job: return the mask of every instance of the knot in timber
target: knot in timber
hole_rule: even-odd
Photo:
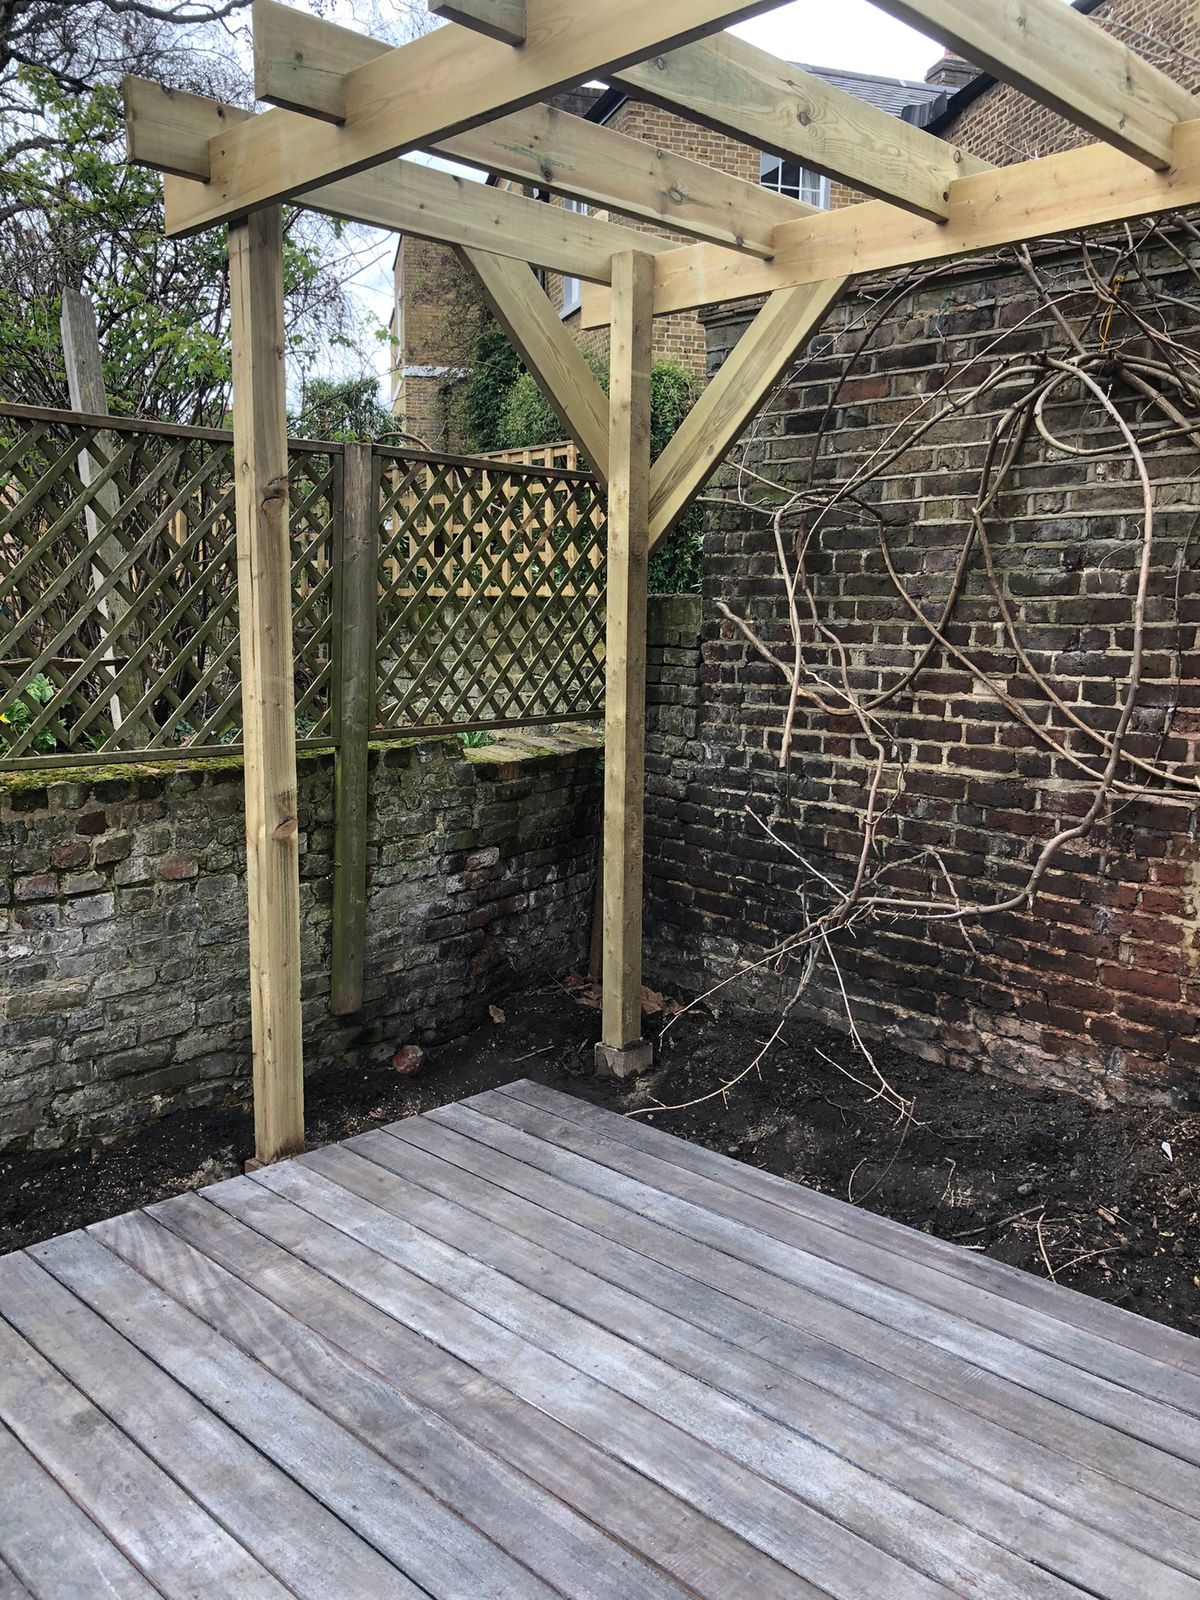
[[[262,510],[270,510],[279,502],[287,503],[289,494],[288,477],[285,475],[272,479],[267,485],[261,502]]]
[[[276,840],[285,841],[295,838],[298,833],[298,819],[292,816],[285,819],[274,829],[273,836]]]

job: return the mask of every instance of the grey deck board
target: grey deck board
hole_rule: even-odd
[[[151,1596],[506,1598],[900,1600],[976,1595],[993,1600],[1200,1600],[1200,1342],[525,1081],[0,1260],[0,1597]]]
[[[94,1600],[105,1595],[125,1600],[154,1600],[162,1591],[152,1586],[7,1428],[0,1421],[0,1556],[34,1597],[54,1596],[56,1600]]]
[[[0,1600],[30,1600],[31,1592],[18,1578],[9,1566],[0,1557]]]
[[[708,1521],[578,1433],[389,1316],[215,1206],[191,1196],[150,1208],[156,1220],[249,1284],[337,1348],[352,1352],[366,1373],[411,1396],[584,1515],[698,1594],[724,1597],[738,1577],[766,1596],[795,1592],[783,1584],[787,1574],[749,1545]]]
[[[962,1414],[975,1413],[1037,1444],[1052,1442],[1055,1451],[1187,1514],[1189,1526],[1200,1497],[1200,1470],[942,1348],[679,1232],[635,1209],[639,1191],[631,1187],[628,1203],[619,1204],[587,1186],[597,1180],[594,1166],[583,1159],[460,1103],[393,1126],[386,1133],[454,1164],[453,1193],[457,1199],[497,1184],[536,1202],[563,1228],[585,1226],[648,1260],[639,1292],[657,1302],[660,1292],[674,1309],[680,1306],[660,1274],[665,1266],[672,1281],[682,1274],[714,1287],[722,1296],[718,1313],[726,1330],[741,1326],[729,1299],[769,1315],[769,1323],[753,1326],[754,1347],[761,1350],[781,1337],[788,1365],[801,1361],[806,1374],[817,1377],[832,1360],[840,1387],[877,1367],[950,1402],[962,1426],[951,1430],[956,1442],[967,1443],[975,1434]],[[473,1190],[464,1169],[487,1176],[490,1185]],[[922,1401],[903,1400],[908,1418],[925,1415]],[[601,1168],[601,1183],[613,1189],[611,1175]],[[430,1182],[438,1179],[436,1168],[425,1168]],[[941,1428],[943,1412],[930,1422]]]
[[[1088,1586],[1107,1600],[1139,1600],[1146,1582],[1162,1578],[1161,1563],[1112,1539],[1093,1522],[1092,1537],[1081,1541],[1076,1521],[1045,1503],[1037,1509],[1011,1483],[1026,1483],[1036,1470],[1011,1437],[997,1433],[990,1442],[996,1478],[962,1454],[955,1461],[941,1448],[890,1422],[885,1412],[907,1419],[902,1397],[872,1413],[846,1401],[834,1386],[823,1389],[694,1321],[654,1306],[603,1276],[603,1241],[586,1235],[573,1241],[570,1255],[555,1254],[509,1226],[520,1201],[498,1189],[493,1228],[481,1231],[471,1212],[407,1180],[422,1158],[382,1132],[353,1140],[346,1148],[319,1153],[306,1162],[367,1198],[378,1198],[408,1226],[424,1228],[536,1293],[543,1292],[555,1308],[574,1315],[560,1320],[569,1341],[558,1353],[578,1350],[581,1320],[640,1348],[647,1381],[697,1420],[725,1410],[700,1389],[674,1393],[655,1365],[662,1359],[681,1375],[790,1429],[789,1476],[776,1479],[828,1514],[835,1501],[843,1518],[864,1536],[879,1542],[873,1518],[881,1480],[900,1493],[881,1507],[891,1530],[908,1495],[913,1549],[920,1540],[930,1574],[947,1582],[987,1580],[998,1592],[1007,1573],[1016,1593],[1062,1593],[1050,1579],[1030,1579],[1023,1559],[1009,1560],[1014,1547],[1054,1573]],[[375,1158],[385,1166],[379,1178],[366,1178],[348,1152]],[[685,1309],[691,1299],[685,1279],[675,1290]],[[596,1334],[585,1326],[588,1351],[595,1362]],[[555,1316],[537,1307],[544,1329]],[[866,1484],[854,1469],[871,1476]]]
[[[388,1562],[266,1460],[237,1433],[29,1257],[14,1256],[0,1262],[0,1300],[6,1319],[50,1362],[205,1509],[295,1596],[316,1599],[328,1592],[329,1571],[338,1570],[360,1600],[382,1600],[398,1593],[395,1571]],[[288,1530],[307,1519],[313,1539],[297,1543]],[[178,1449],[181,1438],[190,1441],[187,1450]]]
[[[746,1164],[729,1160],[706,1148],[674,1137],[640,1119],[623,1117],[524,1079],[498,1092],[553,1111],[701,1175],[708,1176],[797,1213],[882,1245],[895,1254],[930,1264],[965,1280],[1001,1290],[1012,1303],[1043,1311],[1079,1329],[1098,1334],[1200,1378],[1200,1340],[1117,1307],[968,1250]]]
[[[592,1166],[588,1184],[685,1234],[875,1317],[885,1325],[911,1332],[973,1361],[1193,1464],[1200,1464],[1200,1428],[1190,1411],[1192,1376],[1027,1308],[1008,1304],[1000,1291],[985,1291],[831,1228],[814,1228],[771,1205],[508,1096],[499,1096],[488,1105],[495,1115],[544,1139],[552,1148],[586,1156]]]
[[[527,1569],[461,1519],[410,1476],[401,1473],[168,1296],[162,1293],[92,1237],[73,1235],[36,1248],[35,1253],[64,1283],[213,1409],[236,1415],[240,1431],[249,1441],[383,1553],[409,1581],[395,1580],[398,1595],[415,1594],[429,1582],[442,1582],[454,1592],[495,1600],[517,1592],[542,1600],[553,1592]]]
[[[5,1323],[0,1323],[0,1417],[78,1505],[143,1573],[153,1573],[155,1587],[174,1600],[198,1600],[201,1595],[252,1596],[259,1600],[281,1600],[288,1591],[164,1472]]]
[[[833,1324],[834,1339],[817,1339],[778,1318],[770,1286],[753,1309],[721,1291],[729,1258],[719,1257],[710,1277],[688,1277],[671,1263],[679,1236],[578,1189],[564,1194],[560,1181],[507,1155],[489,1143],[499,1127],[461,1106],[349,1142],[346,1147],[404,1172],[418,1182],[570,1260],[586,1261],[593,1271],[737,1348],[772,1362],[785,1379],[795,1372],[879,1418],[896,1418],[925,1446],[948,1452],[988,1472],[1010,1473],[1015,1462],[1024,1491],[1105,1533],[1119,1525],[1127,1541],[1151,1556],[1167,1549],[1181,1569],[1200,1577],[1200,1523],[1108,1475],[1122,1463],[1127,1438],[1090,1424],[1090,1434],[1107,1464],[1104,1473],[1077,1461],[1072,1465],[1040,1439],[1026,1439],[1005,1426],[1020,1392],[1010,1393],[988,1421],[937,1392],[863,1359],[854,1346],[877,1325],[846,1313]],[[1074,1415],[1059,1406],[1045,1437],[1053,1440]],[[1200,1473],[1184,1466],[1190,1478],[1188,1506],[1200,1505]],[[972,1396],[984,1375],[973,1369],[975,1381],[958,1385],[955,1394]],[[451,1122],[476,1130],[476,1140],[456,1131]],[[937,1376],[944,1363],[933,1362],[924,1380]],[[408,1147],[393,1156],[385,1140]],[[588,1240],[585,1233],[594,1227],[601,1237]],[[638,1253],[647,1242],[655,1254]]]
[[[972,1253],[962,1252],[987,1274],[977,1281],[945,1271],[942,1261],[900,1254],[890,1245],[831,1225],[829,1220],[786,1210],[722,1179],[695,1172],[612,1136],[612,1131],[541,1113],[545,1133],[557,1144],[582,1145],[589,1157],[783,1242],[795,1242],[880,1283],[897,1286],[938,1309],[967,1317],[982,1327],[1020,1339],[1022,1343],[1107,1378],[1146,1399],[1186,1410],[1200,1418],[1200,1378],[1036,1307],[1016,1304]]]

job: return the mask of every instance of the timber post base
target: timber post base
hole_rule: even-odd
[[[653,1064],[653,1046],[649,1041],[639,1040],[620,1048],[601,1043],[596,1043],[594,1058],[596,1069],[599,1075],[623,1080],[649,1070]]]

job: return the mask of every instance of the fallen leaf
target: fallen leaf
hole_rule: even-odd
[[[493,1023],[499,1025],[506,1022],[506,1014],[501,1008],[495,1005],[489,1005],[488,1009],[489,1015]]]
[[[664,1011],[666,1003],[662,994],[642,985],[641,994],[641,1003],[643,1014],[648,1015],[656,1015]]]
[[[398,1049],[393,1055],[392,1064],[394,1070],[404,1075],[414,1075],[419,1072],[423,1063],[425,1052],[419,1045],[409,1044]]]

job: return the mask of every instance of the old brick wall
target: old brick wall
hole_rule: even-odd
[[[455,403],[471,364],[475,340],[488,317],[474,279],[449,246],[404,235],[400,240],[392,271],[398,320],[394,330],[392,392],[392,410],[417,442],[434,451],[462,452],[466,444],[456,423]]]
[[[0,1149],[49,1148],[112,1136],[169,1110],[245,1095],[249,1083],[249,1020],[241,767],[232,761],[179,768],[108,770],[99,777],[37,774],[0,778]],[[549,735],[537,746],[506,739],[465,756],[455,738],[395,746],[372,753],[365,1006],[360,1015],[333,1018],[328,1009],[332,848],[332,762],[327,756],[301,760],[300,796],[306,1066],[385,1061],[402,1042],[444,1040],[475,1025],[515,979],[584,960],[590,931],[599,797],[599,755],[595,735]]]
[[[838,960],[861,1026],[920,1055],[986,1071],[1030,1076],[1102,1098],[1197,1098],[1200,1056],[1197,922],[1200,870],[1194,807],[1124,799],[1088,839],[1062,855],[1034,905],[960,931],[923,924],[870,925],[838,943]],[[699,703],[654,735],[649,758],[648,980],[697,990],[767,953],[803,925],[798,891],[807,873],[758,823],[793,810],[788,843],[836,882],[847,883],[860,843],[869,754],[850,721],[801,710],[789,780],[777,763],[788,687],[716,606],[722,600],[776,648],[790,645],[771,535],[763,520],[732,506],[708,512],[702,628],[691,646],[677,641],[681,695],[698,667]],[[850,300],[764,412],[746,459],[789,487],[840,482],[892,438],[892,429],[947,382],[961,389],[1007,356],[1034,356],[1053,345],[1052,331],[1019,272],[958,267],[899,301],[838,393],[844,357],[859,345],[872,302]],[[886,855],[924,852],[923,864],[892,881],[915,893],[937,852],[967,897],[994,904],[1021,886],[1041,842],[1087,807],[1090,787],[942,651],[886,713],[890,784],[902,780],[882,833]],[[1036,665],[1090,726],[1112,730],[1129,668],[1135,571],[1141,540],[1140,492],[1127,455],[1078,460],[1039,441],[1028,447],[991,523],[1000,579]],[[1195,767],[1198,720],[1196,531],[1200,494],[1195,446],[1172,437],[1149,450],[1158,528],[1136,751]],[[1010,384],[908,447],[865,495],[878,504],[899,572],[930,611],[947,592],[995,413],[1015,392]],[[827,524],[812,555],[819,612],[848,651],[855,687],[874,691],[897,682],[926,637],[889,582],[872,517],[845,510]],[[976,556],[950,637],[1042,726],[1091,752],[1018,665]],[[1182,302],[1167,311],[1188,339],[1197,283],[1168,252],[1142,261],[1141,269]],[[1078,258],[1063,254],[1044,267],[1074,324],[1088,321]],[[768,963],[728,994],[774,1009],[797,975]],[[707,329],[714,366],[746,325],[745,308],[715,314]],[[827,966],[809,997],[814,1010],[835,1021],[845,1013]],[[1087,420],[1074,399],[1049,410],[1050,423],[1076,439]],[[837,679],[829,650],[808,640],[808,666]],[[1104,332],[1115,341],[1130,331],[1119,314]]]

